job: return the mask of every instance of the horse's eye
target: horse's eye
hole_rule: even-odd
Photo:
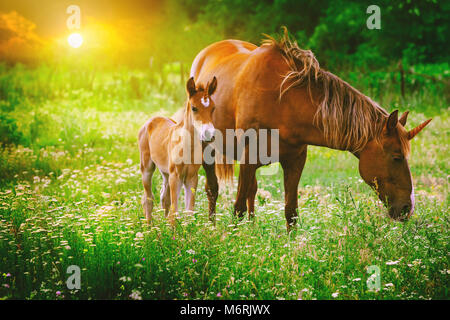
[[[404,159],[404,156],[402,155],[394,155],[392,156],[393,160],[398,161],[400,161]]]
[[[197,112],[199,110],[194,106],[192,106],[192,110],[193,112]]]

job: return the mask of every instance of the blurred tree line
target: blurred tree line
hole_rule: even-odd
[[[209,24],[216,33],[222,34],[224,38],[237,38],[259,44],[262,37],[260,33],[275,34],[279,32],[281,26],[285,25],[302,47],[312,49],[323,66],[340,69],[349,65],[379,68],[402,59],[408,64],[449,62],[449,47],[450,1],[424,0],[415,1],[409,0],[396,1],[382,0],[374,1],[324,0],[181,0],[181,4],[188,16],[194,23]],[[372,3],[381,8],[381,29],[368,30],[366,21],[370,15],[365,12]]]
[[[0,61],[30,63],[35,60],[36,64],[45,61],[50,63],[71,61],[88,66],[98,65],[148,67],[149,64],[160,71],[169,63],[182,62],[182,68],[188,69],[196,54],[204,47],[216,41],[231,38],[245,40],[259,45],[264,33],[274,35],[280,32],[281,26],[286,26],[301,47],[311,49],[317,56],[322,66],[334,70],[339,70],[358,67],[370,70],[382,69],[387,66],[397,64],[401,59],[406,66],[421,64],[448,63],[450,48],[448,42],[450,19],[450,2],[434,0],[401,0],[397,1],[381,0],[364,0],[358,1],[342,0],[165,0],[152,13],[151,18],[137,17],[133,20],[117,21],[113,24],[91,17],[87,22],[88,31],[94,36],[75,52],[67,47],[66,38],[55,41],[42,41],[34,32],[35,25],[16,12],[0,14]],[[373,3],[381,9],[381,29],[368,30],[366,22],[370,15],[365,11]]]
[[[421,93],[413,98],[424,102],[421,110],[432,112],[447,109],[450,99],[449,36],[450,1],[424,0],[379,1],[318,0],[165,0],[155,9],[151,20],[141,17],[131,20],[108,22],[92,17],[80,31],[87,35],[85,44],[79,49],[69,48],[65,37],[58,39],[40,39],[35,32],[35,24],[16,12],[0,13],[0,144],[26,144],[24,130],[18,126],[14,113],[35,101],[65,97],[72,92],[76,95],[83,92],[101,97],[100,102],[114,91],[114,99],[126,101],[136,99],[147,100],[155,90],[184,100],[184,86],[192,61],[199,51],[213,42],[231,38],[245,40],[260,45],[264,33],[275,36],[281,32],[281,27],[286,25],[291,36],[296,39],[301,47],[310,49],[316,54],[321,66],[340,76],[380,102],[400,105],[410,93]],[[369,5],[377,4],[381,12],[381,29],[368,29],[366,23],[371,14],[366,13]],[[29,131],[29,137],[46,121],[36,116]],[[37,71],[28,70],[28,66],[37,67]]]

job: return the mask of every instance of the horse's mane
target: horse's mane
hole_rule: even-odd
[[[284,33],[278,41],[269,35],[263,42],[263,46],[271,46],[279,49],[290,70],[283,78],[280,87],[280,99],[290,88],[306,85],[313,101],[319,106],[314,119],[316,125],[323,129],[325,137],[331,147],[358,152],[372,139],[378,139],[389,114],[375,102],[335,75],[320,68],[319,64],[312,51],[301,49],[295,41],[291,41],[285,27]],[[320,92],[319,101],[314,101],[311,88],[316,88],[315,92]],[[406,140],[401,142],[406,155],[409,150],[409,145]]]

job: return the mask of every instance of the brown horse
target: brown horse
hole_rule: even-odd
[[[431,119],[408,132],[405,127],[408,111],[398,118],[398,110],[389,114],[375,102],[335,75],[322,69],[311,51],[302,49],[290,40],[286,31],[279,41],[268,37],[260,47],[244,41],[226,40],[215,43],[202,50],[196,57],[191,68],[191,75],[198,81],[204,81],[214,74],[222,84],[215,94],[217,109],[213,116],[214,127],[225,135],[225,129],[279,129],[279,158],[284,174],[285,202],[285,214],[288,232],[296,222],[297,196],[298,183],[307,157],[307,145],[321,146],[352,152],[359,160],[359,172],[364,181],[376,190],[380,198],[389,209],[389,216],[402,221],[410,216],[414,209],[414,190],[408,160],[411,139],[426,126]],[[258,189],[254,171],[262,165],[259,161],[255,164],[240,163],[239,180],[234,212],[242,217],[248,206],[249,216],[253,216],[255,195]],[[218,189],[217,178],[224,181],[233,175],[233,166],[229,164],[218,164],[216,153],[216,166],[204,164],[207,178],[206,188],[208,197],[210,214],[214,215]],[[217,151],[226,157],[227,153],[224,148]],[[247,160],[249,149],[246,144],[244,152]]]
[[[182,184],[185,191],[185,210],[193,210],[198,179],[198,171],[202,162],[202,141],[207,142],[213,140],[214,128],[212,124],[212,114],[215,108],[214,102],[210,97],[216,89],[218,80],[214,77],[212,81],[205,88],[201,86],[196,87],[193,77],[189,79],[187,83],[188,98],[182,120],[178,123],[169,118],[163,117],[154,117],[147,121],[139,132],[140,165],[144,190],[142,201],[144,212],[148,222],[150,222],[154,198],[152,191],[152,176],[157,166],[163,178],[163,185],[161,191],[161,204],[166,216],[170,210],[169,219],[170,224],[175,224],[175,216],[178,210],[178,199]],[[195,160],[199,155],[199,160]]]

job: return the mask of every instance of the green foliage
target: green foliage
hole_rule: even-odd
[[[155,212],[152,226],[146,226],[138,201],[141,191],[137,183],[137,163],[109,162],[82,170],[66,170],[51,183],[47,178],[32,183],[23,182],[3,191],[0,215],[5,223],[0,226],[0,297],[25,299],[251,299],[427,299],[446,299],[447,293],[446,280],[448,276],[447,245],[448,223],[441,203],[420,197],[420,207],[411,221],[403,224],[393,222],[377,212],[371,195],[354,180],[350,186],[313,187],[302,185],[299,227],[290,235],[286,235],[281,205],[271,198],[262,206],[257,206],[256,222],[237,221],[231,217],[228,199],[220,198],[217,226],[213,227],[208,221],[206,198],[200,194],[198,212],[180,217],[176,230],[172,230],[161,211]],[[65,284],[67,277],[66,270],[71,264],[81,267],[81,290],[68,290]],[[369,291],[366,284],[369,275],[366,268],[375,264],[381,268],[381,289],[377,292]],[[264,188],[272,183],[261,177]],[[273,187],[280,187],[279,176]]]
[[[16,120],[10,117],[6,114],[4,114],[0,113],[0,145],[17,144],[19,144],[22,140],[22,135],[18,128],[16,121]]]
[[[197,23],[208,24],[226,38],[235,38],[249,41],[259,44],[262,33],[274,34],[279,32],[281,26],[285,25],[303,47],[312,49],[323,66],[335,70],[349,65],[377,68],[384,67],[392,61],[403,59],[409,66],[425,62],[432,63],[448,61],[449,46],[446,38],[449,32],[450,6],[448,2],[431,0],[423,1],[380,1],[376,3],[381,9],[381,30],[369,30],[366,26],[366,21],[370,15],[366,13],[367,6],[374,4],[370,1],[337,0],[331,1],[322,0],[313,2],[304,0],[244,1],[240,0],[224,1],[184,0],[182,2],[190,18]]]

